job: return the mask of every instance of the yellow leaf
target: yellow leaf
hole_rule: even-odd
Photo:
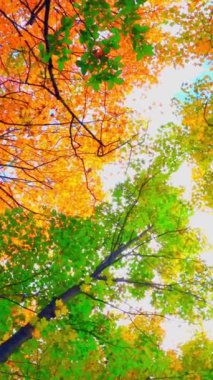
[[[35,339],[39,339],[41,335],[39,330],[36,328],[35,327],[32,333],[32,335]]]
[[[30,324],[33,326],[35,326],[38,320],[38,318],[35,314],[30,321]]]
[[[58,317],[62,315],[66,315],[68,312],[68,310],[66,306],[61,299],[57,299],[55,303],[56,307],[55,313],[56,317]]]
[[[87,293],[90,291],[91,287],[91,285],[84,284],[80,286],[81,291]]]
[[[61,309],[63,306],[64,305],[62,300],[61,299],[57,299],[55,303],[57,309]]]
[[[72,340],[76,339],[77,335],[77,333],[73,330],[72,329],[69,333],[69,338]]]
[[[9,339],[10,335],[8,332],[4,334],[3,338],[3,342]]]

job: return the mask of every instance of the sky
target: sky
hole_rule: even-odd
[[[160,75],[158,84],[135,90],[127,97],[127,106],[131,107],[141,114],[142,119],[148,120],[148,132],[150,136],[154,137],[160,126],[171,122],[178,123],[180,121],[174,113],[172,106],[172,99],[176,96],[180,96],[182,83],[191,83],[197,78],[207,74],[207,68],[194,65],[190,63],[183,68],[165,68]],[[172,349],[176,348],[181,344],[192,338],[197,329],[196,327],[176,318],[170,318],[163,323],[166,333],[163,343],[163,349]],[[213,244],[213,215],[207,208],[205,211],[197,210],[191,219],[190,224],[192,227],[199,228],[206,236],[209,244]],[[189,164],[185,162],[175,174],[171,177],[171,183],[177,187],[182,186],[185,190],[183,195],[187,200],[191,200],[192,184],[191,168]],[[124,179],[124,174],[119,165],[115,163],[105,166],[102,175],[104,190],[108,191]],[[202,253],[201,257],[208,265],[213,266],[213,251],[209,250]],[[204,327],[210,339],[213,339],[213,321],[204,321]]]
[[[183,68],[175,68],[169,67],[164,69],[159,77],[159,83],[150,87],[149,85],[145,86],[141,89],[134,90],[127,99],[127,105],[140,113],[143,118],[149,121],[149,132],[151,136],[155,135],[160,125],[164,125],[169,121],[174,123],[180,120],[174,114],[171,104],[172,98],[179,95],[180,93],[182,83],[189,83],[206,72],[206,68],[193,65],[189,63]]]

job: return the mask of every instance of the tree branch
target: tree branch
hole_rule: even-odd
[[[125,244],[121,245],[118,249],[108,255],[100,264],[95,270],[92,275],[92,276],[94,279],[98,279],[99,278],[99,274],[105,269],[113,264],[120,255],[134,243],[138,241],[144,236],[151,230],[152,226],[148,226],[147,229],[142,232],[137,236],[129,241]]]
[[[23,344],[23,343],[32,338],[32,335],[34,328],[30,323],[28,323],[20,329],[7,340],[0,345],[0,363],[5,362],[11,354]],[[38,319],[45,318],[47,321],[55,317],[55,307],[56,309],[55,300],[60,299],[65,303],[67,303],[69,299],[73,297],[81,292],[80,287],[81,283],[80,285],[75,285],[70,288],[63,293],[57,298],[53,298],[50,302],[38,315]]]
[[[34,327],[29,323],[23,327],[10,337],[10,338],[0,345],[0,363],[5,362],[12,353],[17,349],[26,341],[32,338]],[[55,304],[56,300],[60,299],[63,303],[67,303],[70,299],[81,292],[80,286],[84,283],[82,282],[79,284],[73,286],[57,297],[53,298],[47,306],[38,313],[38,319],[44,318],[48,320],[55,318]],[[142,238],[151,228],[150,226],[136,237],[137,238],[132,239],[127,243],[121,246],[116,250],[108,255],[100,264],[93,273],[91,277],[95,279],[99,279],[98,275],[99,276],[104,269],[113,264],[116,259],[127,249],[135,242]]]

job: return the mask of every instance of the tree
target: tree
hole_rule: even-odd
[[[212,128],[213,123],[212,118],[212,107],[211,80],[209,76],[205,76],[204,78],[198,79],[195,83],[183,85],[184,101],[176,100],[177,111],[182,118],[182,127],[179,133],[181,133],[182,143],[188,156],[188,159],[193,166],[193,178],[195,183],[194,190],[194,194],[193,198],[196,203],[202,207],[207,206],[212,207],[212,195],[211,193],[212,171]]]
[[[193,323],[199,323],[209,315],[209,290],[208,269],[198,256],[205,245],[201,234],[187,227],[194,208],[181,198],[181,190],[173,188],[168,182],[171,174],[176,171],[183,159],[190,157],[201,167],[203,159],[195,155],[210,139],[203,136],[201,145],[193,134],[193,117],[188,129],[168,124],[154,142],[147,139],[132,111],[125,106],[125,96],[136,86],[156,82],[158,74],[166,65],[182,65],[190,59],[196,59],[199,64],[210,57],[209,8],[200,1],[189,1],[185,7],[178,1],[98,1],[18,0],[0,2],[1,38],[0,78],[1,82],[0,177],[0,266],[1,273],[0,300],[1,305],[0,328],[1,335],[0,358],[2,378],[106,379],[156,379],[182,377],[188,379],[209,376],[209,363],[200,351],[202,343],[206,343],[210,352],[211,346],[203,335],[186,345],[181,355],[161,350],[162,335],[161,320],[175,314]],[[105,163],[117,159],[122,162],[122,154],[126,160],[126,180],[113,191],[111,202],[104,202],[99,172]],[[191,96],[182,112],[184,126],[187,113],[198,109],[203,101],[203,83],[199,102]],[[207,103],[202,114],[199,108],[199,122],[203,129],[203,116],[209,130],[210,122]],[[191,366],[190,351],[203,366],[202,371]],[[180,27],[175,36],[173,32],[174,20]],[[211,165],[205,155],[205,167],[208,171]],[[148,300],[153,311],[146,310]],[[131,322],[125,328],[123,320]],[[196,33],[202,23],[202,32]],[[134,307],[127,304],[134,302]]]
[[[18,1],[14,3],[12,9],[9,2],[1,4],[0,15],[3,27],[2,36],[2,46],[4,50],[1,60],[1,97],[3,110],[1,118],[2,129],[1,138],[2,163],[1,167],[2,173],[1,200],[8,207],[15,207],[23,205],[28,208],[31,201],[23,195],[26,187],[30,189],[31,197],[34,201],[34,211],[39,211],[41,202],[51,204],[51,199],[57,197],[57,186],[64,193],[57,200],[60,209],[70,201],[68,194],[79,193],[79,199],[75,199],[76,204],[84,202],[83,208],[87,208],[86,213],[101,195],[97,172],[105,161],[99,158],[105,156],[121,145],[127,134],[122,126],[130,121],[125,107],[119,105],[121,92],[116,90],[112,94],[111,89],[115,83],[119,84],[124,81],[120,76],[123,66],[119,52],[125,38],[132,46],[133,54],[139,54],[138,58],[152,54],[151,46],[146,42],[145,35],[149,27],[144,26],[138,13],[144,1],[126,3],[119,2],[114,5],[105,1],[99,2],[84,1],[80,3],[65,1],[59,4],[55,1],[46,0],[37,3],[33,1]],[[107,87],[103,84],[102,89],[98,94],[86,85],[90,84],[96,91],[102,82],[108,83],[111,95],[109,100]],[[96,59],[93,50],[101,45],[105,56]],[[85,195],[85,184],[89,193]],[[68,180],[70,173],[74,179]],[[53,186],[56,191],[51,195]],[[84,183],[83,189],[78,185]]]
[[[182,64],[184,61],[187,62],[194,59],[196,64],[200,61],[205,62],[211,61],[212,57],[212,43],[211,20],[211,15],[210,4],[202,0],[192,0],[181,4],[178,2],[172,2],[168,8],[164,9],[163,16],[168,27],[167,35],[169,40],[165,46],[165,50],[168,52],[172,51],[172,55],[179,56],[175,63]],[[172,30],[172,37],[171,33]]]
[[[125,98],[134,86],[156,82],[158,74],[166,65],[183,64],[188,59],[197,58],[198,62],[202,62],[207,53],[201,49],[194,48],[204,39],[206,45],[209,40],[209,6],[202,6],[202,1],[187,1],[189,9],[184,9],[178,0],[149,1],[91,1],[45,0],[37,2],[33,0],[11,2],[2,0],[0,10],[1,32],[1,58],[0,63],[1,97],[0,141],[1,157],[0,208],[25,207],[35,212],[42,212],[41,205],[45,204],[51,208],[56,204],[60,211],[71,212],[68,206],[72,202],[74,210],[78,210],[79,215],[89,215],[92,209],[103,197],[100,181],[99,172],[103,164],[118,158],[117,150],[130,140],[137,139],[138,131],[132,112],[124,104]],[[174,19],[181,27],[176,37],[172,31]],[[201,24],[206,31],[198,34],[197,27]],[[105,53],[99,57],[95,56],[98,49]],[[193,48],[191,43],[193,37]]]
[[[46,220],[40,220],[34,215],[15,208],[1,216],[1,230],[2,272],[1,300],[3,312],[1,316],[1,330],[5,331],[0,349],[1,362],[5,362],[1,371],[19,376],[34,377],[37,372],[41,379],[50,376],[57,378],[100,378],[104,370],[108,378],[131,378],[131,370],[142,371],[146,376],[162,375],[166,365],[171,361],[159,347],[160,331],[159,319],[167,315],[179,315],[183,318],[192,322],[208,315],[208,303],[207,299],[210,285],[207,278],[208,269],[198,256],[203,244],[200,234],[188,227],[189,216],[192,212],[190,205],[180,197],[181,191],[167,184],[170,174],[178,165],[181,160],[174,155],[174,148],[170,145],[167,150],[168,163],[158,155],[147,170],[143,170],[134,162],[135,179],[127,178],[125,183],[118,185],[113,194],[112,204],[103,203],[90,218],[80,219],[45,210]],[[126,340],[124,328],[117,325],[113,308],[121,314],[129,316],[142,315],[141,321],[133,320],[140,332],[135,341]],[[138,302],[149,294],[154,313],[145,312],[143,304],[133,310],[121,307],[122,300],[130,298]],[[153,318],[157,319],[156,331]]]

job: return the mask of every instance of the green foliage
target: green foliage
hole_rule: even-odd
[[[83,1],[80,5],[74,2],[73,6],[78,10],[75,17],[63,17],[61,20],[61,26],[52,34],[47,34],[45,44],[41,43],[39,46],[39,51],[43,62],[47,64],[54,55],[58,57],[57,64],[60,71],[64,69],[65,62],[71,59],[73,42],[70,37],[71,30],[76,26],[74,24],[78,14],[82,26],[79,32],[79,41],[82,46],[84,51],[76,62],[76,65],[80,68],[83,75],[89,75],[88,85],[93,87],[94,90],[99,90],[99,86],[103,82],[107,83],[110,90],[116,84],[123,84],[121,57],[113,58],[110,54],[122,47],[122,36],[130,36],[132,40],[132,47],[136,54],[138,60],[140,60],[145,56],[153,56],[152,46],[146,43],[145,38],[145,34],[150,28],[143,26],[136,22],[140,20],[138,13],[138,9],[143,5],[144,1],[138,1],[116,2],[112,8],[105,0],[97,1],[92,1]],[[100,57],[96,57],[94,52],[98,47],[103,52]],[[110,30],[108,29],[110,24]]]
[[[46,37],[47,41],[46,42],[46,48],[42,42],[39,46],[40,55],[44,63],[48,63],[50,58],[54,55],[58,56],[57,64],[60,71],[64,69],[64,63],[70,59],[69,55],[73,52],[67,48],[67,45],[71,45],[72,41],[69,39],[70,29],[74,25],[75,17],[69,18],[71,17],[63,17],[61,20],[61,27],[53,34],[48,34]]]
[[[207,380],[211,378],[212,372],[212,362],[213,342],[207,338],[207,336],[203,333],[199,333],[195,335],[192,341],[185,343],[182,347],[182,363],[184,371],[190,373],[196,372],[199,377],[203,380]]]
[[[137,54],[137,60],[141,60],[144,56],[150,56],[154,55],[151,45],[145,43],[145,41],[144,34],[150,29],[146,26],[140,26],[139,24],[135,24],[132,29],[132,38],[133,48],[134,50]]]
[[[41,221],[35,216],[18,209],[7,212],[0,217],[1,279],[1,328],[2,340],[7,340],[14,330],[30,321],[33,328],[33,338],[24,343],[20,348],[11,355],[9,362],[1,367],[7,372],[14,372],[14,367],[9,363],[24,362],[18,366],[19,377],[35,376],[35,368],[30,362],[39,362],[39,378],[101,379],[103,375],[108,379],[143,379],[153,375],[163,376],[171,373],[171,361],[165,352],[159,349],[159,343],[162,338],[160,333],[143,326],[128,333],[133,339],[126,339],[122,324],[117,324],[117,319],[127,318],[128,310],[124,311],[121,305],[125,297],[142,301],[148,293],[156,314],[169,315],[177,315],[192,322],[208,315],[208,305],[206,301],[210,290],[210,284],[207,279],[208,270],[198,256],[204,244],[199,233],[188,228],[189,217],[192,213],[192,207],[181,198],[181,192],[167,183],[172,171],[177,169],[179,159],[172,158],[166,168],[164,159],[166,147],[162,141],[158,155],[147,170],[140,171],[134,163],[135,179],[127,178],[125,182],[117,186],[112,196],[112,202],[100,205],[92,217],[84,219],[70,217],[56,212],[45,210],[46,218]],[[51,300],[55,300],[55,314],[48,320],[37,315]],[[79,290],[75,297],[70,296],[62,302],[65,293],[75,285],[79,285]],[[152,327],[151,315],[147,314],[146,318]],[[172,153],[172,143],[167,150]],[[144,313],[144,306],[138,313]]]
[[[212,192],[212,143],[213,135],[212,128],[213,124],[212,111],[212,103],[213,99],[211,89],[212,80],[210,76],[206,76],[189,85],[183,85],[183,99],[180,100],[176,99],[175,103],[178,113],[182,118],[182,126],[179,130],[179,135],[182,141],[182,146],[188,159],[193,166],[193,177],[194,183],[193,200],[201,207],[205,206],[212,207],[213,203]]]

